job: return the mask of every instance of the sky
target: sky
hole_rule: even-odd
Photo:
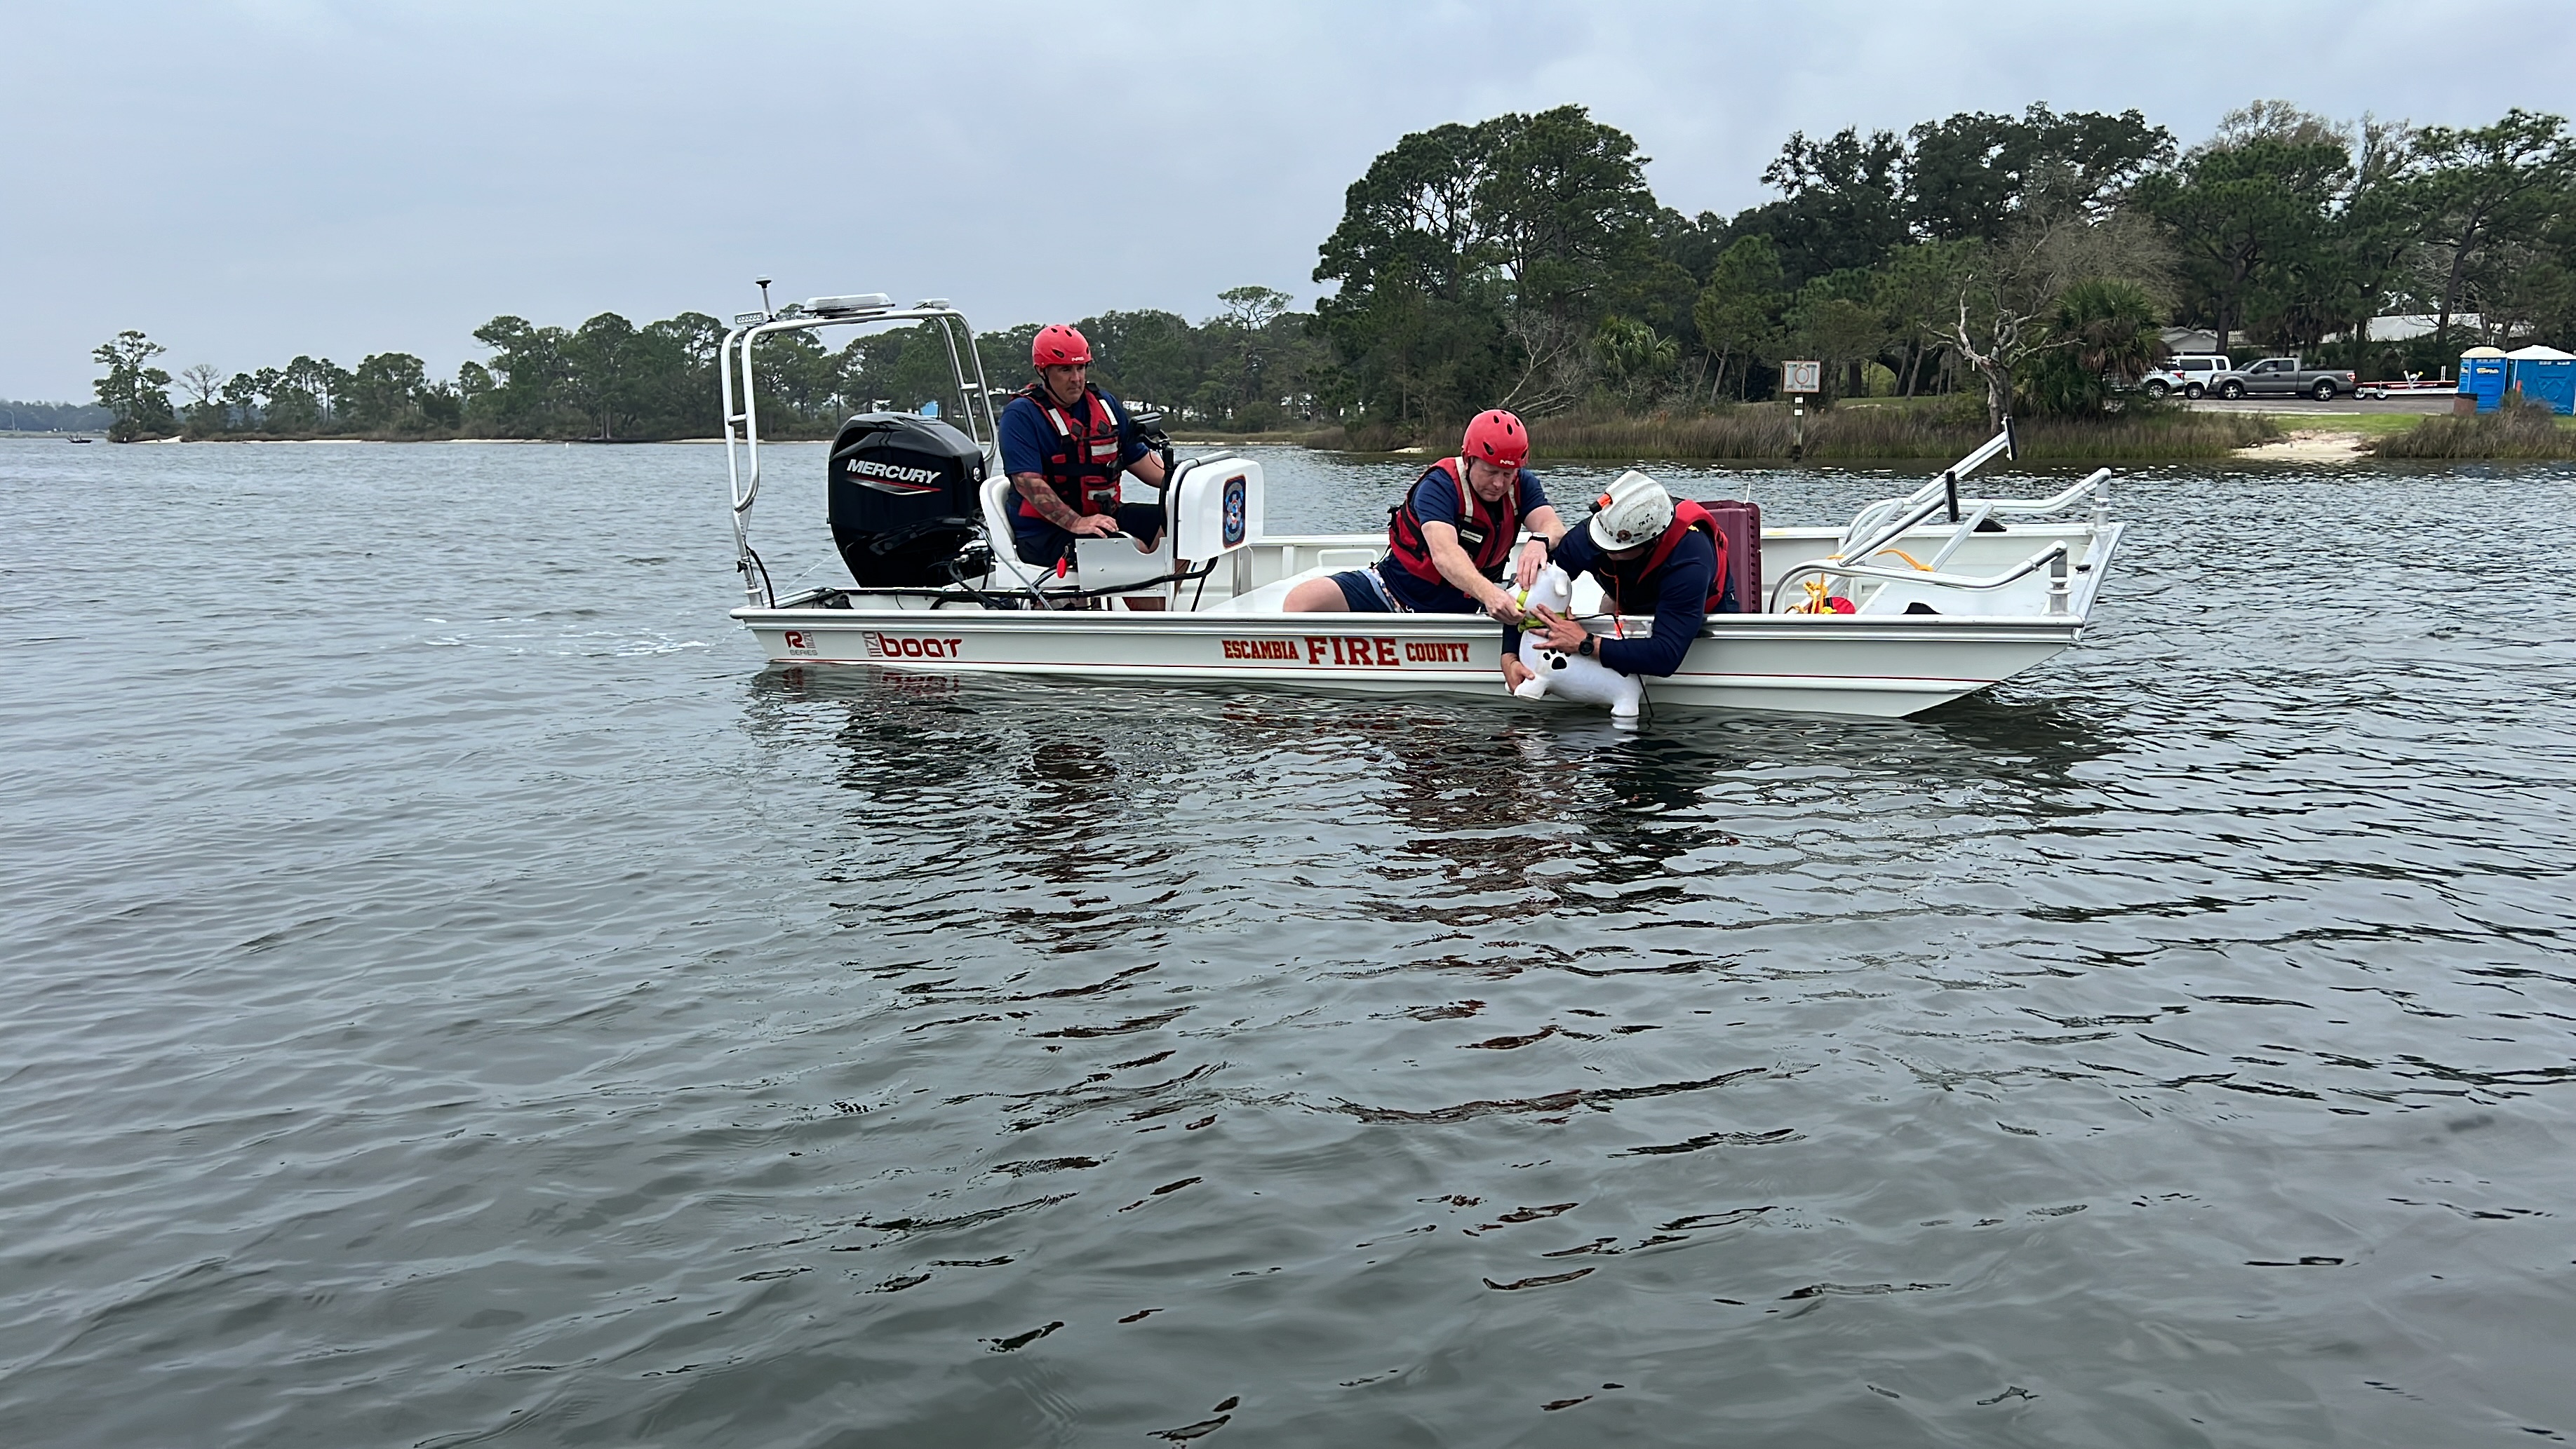
[[[2141,110],[2189,145],[2235,106],[2274,97],[2329,115],[2476,126],[2510,108],[2576,111],[2576,32],[2563,5],[2388,3],[2080,6],[2001,0],[1899,4],[1425,3],[1190,4],[579,3],[465,0],[0,0],[0,131],[11,159],[0,195],[0,398],[87,400],[96,344],[133,327],[169,347],[161,365],[248,369],[311,353],[350,366],[373,351],[410,351],[442,376],[483,353],[471,331],[500,313],[568,327],[605,310],[641,323],[690,309],[725,316],[756,304],[755,276],[774,276],[777,299],[869,291],[950,298],[984,330],[1140,307],[1208,317],[1224,288],[1261,283],[1313,304],[1315,250],[1339,219],[1344,189],[1406,132],[1572,103],[1637,138],[1658,200],[1681,211],[1730,213],[1768,199],[1758,175],[1790,132],[1905,126],[1965,110]]]

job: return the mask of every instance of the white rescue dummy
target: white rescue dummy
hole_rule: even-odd
[[[1643,682],[1608,668],[1596,659],[1545,648],[1539,632],[1524,632],[1519,645],[1519,658],[1533,675],[1514,689],[1515,696],[1535,701],[1552,695],[1569,701],[1609,705],[1615,723],[1627,728],[1636,725],[1643,696]],[[1552,563],[1544,567],[1521,602],[1526,612],[1544,608],[1562,618],[1571,612],[1571,581],[1561,567]]]

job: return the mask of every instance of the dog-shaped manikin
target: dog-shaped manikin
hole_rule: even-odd
[[[1519,646],[1519,658],[1533,675],[1513,691],[1518,697],[1535,700],[1552,695],[1570,701],[1609,705],[1615,725],[1632,728],[1638,720],[1644,690],[1640,680],[1608,668],[1595,659],[1544,648],[1541,634],[1524,631]],[[1552,563],[1543,568],[1522,603],[1533,616],[1542,607],[1561,617],[1571,614],[1571,581],[1560,567]]]

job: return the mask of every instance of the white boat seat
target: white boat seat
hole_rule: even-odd
[[[1009,512],[1009,501],[1016,491],[1012,479],[998,472],[979,488],[979,501],[988,543],[995,557],[995,572],[1018,584],[1038,584],[1053,576],[1050,572],[1022,562],[1017,558]]]
[[[1015,486],[1009,476],[997,473],[983,483],[979,491],[980,510],[989,541],[998,553],[1004,551],[1013,535],[1009,514],[1009,500],[1015,493]]]
[[[1024,562],[1016,554],[1010,502],[1017,489],[1007,474],[989,478],[978,491],[981,510],[997,571],[1018,583],[1048,587],[1070,583],[1086,590],[1120,587],[1162,577],[1172,572],[1168,530],[1154,551],[1140,553],[1131,537],[1076,539],[1074,550],[1074,566],[1068,579],[1059,581],[1053,569]]]

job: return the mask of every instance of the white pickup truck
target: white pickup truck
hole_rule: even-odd
[[[2233,368],[2230,359],[2220,354],[2176,354],[2161,367],[2145,375],[2140,384],[2141,390],[2151,399],[2161,400],[2175,392],[2195,401],[2204,395],[2212,378]]]
[[[2349,369],[2305,369],[2299,356],[2265,358],[2241,369],[2219,373],[2206,384],[2208,392],[2226,400],[2254,395],[2288,396],[2305,395],[2322,402],[2356,391],[2357,375]]]

